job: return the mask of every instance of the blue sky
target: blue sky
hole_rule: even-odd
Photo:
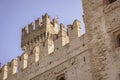
[[[53,18],[59,17],[59,24],[62,23],[66,25],[71,24],[72,24],[75,19],[77,19],[81,21],[82,30],[83,34],[85,32],[84,27],[83,21],[82,18],[83,13],[82,9],[82,5],[81,1],[83,0],[0,0],[0,62],[3,64],[1,65],[5,64],[18,56],[22,54],[21,47],[20,48],[21,38],[21,29],[25,26],[26,26],[30,23],[34,21],[39,17],[40,17],[46,13],[47,13]]]

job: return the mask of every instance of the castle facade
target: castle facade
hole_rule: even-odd
[[[68,25],[67,28],[61,23],[60,25],[60,29],[58,31],[58,23],[57,19],[52,19],[52,21],[50,17],[46,12],[46,14],[42,16],[42,20],[39,18],[33,22],[28,25],[28,27],[23,27],[22,32],[21,47],[23,51],[23,54],[2,67],[0,70],[0,80],[120,80],[120,0],[82,0],[83,4],[83,9],[84,13],[83,17],[85,25],[86,32],[85,34],[81,34],[81,22],[76,19],[73,23]]]

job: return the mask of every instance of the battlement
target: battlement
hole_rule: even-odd
[[[30,47],[30,45],[37,44],[35,43],[39,42],[43,43],[43,45],[45,44],[49,36],[49,40],[50,42],[50,38],[51,36],[51,41],[53,44],[52,39],[53,36],[55,38],[53,39],[54,41],[56,37],[57,38],[61,36],[62,36],[64,44],[62,45],[64,45],[69,42],[68,35],[71,41],[73,41],[71,40],[75,38],[73,37],[80,37],[81,35],[81,31],[80,31],[81,29],[80,22],[76,19],[73,23],[72,25],[68,25],[68,29],[66,30],[64,25],[62,24],[60,24],[60,30],[58,30],[58,23],[57,19],[52,19],[52,22],[50,17],[46,12],[46,14],[42,16],[42,20],[41,21],[39,17],[36,21],[35,19],[35,25],[34,22],[31,23],[27,26],[29,27],[24,27],[22,30],[22,37],[21,46],[23,50],[25,46],[26,47]],[[67,39],[66,41],[64,40],[66,35],[66,39]]]
[[[8,77],[9,77],[14,74],[18,72],[17,71],[18,61],[15,59],[13,59],[10,63],[9,61],[7,65],[8,71]]]
[[[1,69],[0,67],[0,78],[3,80],[5,80],[7,78],[7,74],[8,70],[7,65],[3,65]]]
[[[28,27],[24,27],[22,30],[22,36],[21,47],[28,45],[34,42],[35,42],[40,39],[43,43],[44,41],[47,37],[48,32],[49,33],[53,34],[57,34],[58,32],[58,24],[57,19],[53,19],[51,22],[50,16],[46,13],[46,14],[42,16],[42,20],[41,21],[39,17],[36,21],[35,19],[35,23],[33,22],[32,21],[29,25],[28,23]],[[34,39],[33,37],[34,35]]]
[[[35,19],[35,23],[33,22],[29,24],[28,23],[28,27],[24,27],[22,30],[22,39],[21,46],[23,50],[23,54],[22,55],[17,57],[17,59],[14,59],[6,65],[1,68],[2,73],[1,71],[0,73],[4,79],[3,80],[12,76],[13,75],[17,74],[15,73],[23,72],[29,68],[37,63],[44,65],[48,62],[47,60],[47,56],[54,53],[54,51],[57,55],[58,51],[64,47],[66,48],[64,49],[68,49],[64,46],[68,44],[72,44],[73,41],[77,39],[79,43],[80,42],[82,38],[81,33],[81,29],[80,22],[77,20],[75,20],[71,26],[70,24],[66,30],[66,28],[61,22],[60,27],[59,31],[58,29],[58,23],[57,19],[53,19],[51,22],[50,16],[47,15],[49,14],[44,14],[46,15],[42,16],[42,22],[39,17],[36,21]],[[72,46],[70,45],[70,50],[73,45]],[[83,44],[82,42],[81,45]],[[44,62],[41,62],[42,61]]]
[[[22,40],[21,45],[22,49],[28,51],[26,50],[30,50],[36,46],[36,44],[40,44],[41,47],[46,47],[47,53],[50,53],[54,51],[54,49],[59,47],[62,46],[67,45],[65,44],[69,43],[69,41],[71,42],[75,39],[73,38],[80,37],[81,35],[81,29],[80,22],[76,19],[73,23],[72,25],[68,25],[68,29],[66,29],[66,28],[61,22],[60,26],[60,30],[58,30],[58,23],[57,19],[52,19],[52,22],[50,17],[46,12],[46,14],[42,16],[42,22],[39,17],[36,21],[35,19],[35,26],[33,22],[32,23],[28,25],[28,29],[27,27],[24,27],[22,30]]]
[[[76,19],[73,23],[72,25],[68,25],[68,33],[69,37],[73,38],[76,37],[80,37],[82,35],[81,30],[80,22]],[[76,32],[76,33],[75,34],[75,32]]]

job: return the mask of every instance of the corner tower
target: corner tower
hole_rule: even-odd
[[[53,52],[54,48],[53,41],[53,35],[58,34],[58,24],[57,19],[55,19],[51,20],[50,16],[46,13],[46,14],[42,16],[42,20],[41,21],[39,17],[36,21],[35,19],[35,22],[30,22],[32,23],[28,24],[28,27],[24,27],[22,30],[22,34],[21,47],[23,51],[26,56],[28,55],[28,60],[24,61],[26,60],[24,60],[21,62],[26,64],[25,65],[29,66],[33,64],[35,62],[39,61],[39,57],[41,52],[47,53],[43,55],[46,55],[48,52],[48,54]],[[24,68],[24,66],[22,67],[19,69]],[[19,61],[19,65],[21,65],[20,63]],[[22,59],[24,59],[23,57]],[[24,55],[23,56],[24,58]],[[29,62],[26,62],[27,61]]]
[[[46,14],[42,16],[42,22],[39,17],[36,21],[35,19],[35,23],[33,22],[32,21],[29,25],[28,23],[28,27],[24,27],[22,30],[22,34],[21,47],[22,49],[26,49],[23,47],[30,46],[32,45],[30,44],[36,43],[39,39],[41,42],[45,42],[45,41],[48,37],[48,35],[57,34],[58,32],[58,24],[57,19],[53,19],[52,22],[50,17],[46,12]]]
[[[120,47],[118,46],[120,43],[120,37],[119,39],[120,31],[120,14],[119,16],[120,10],[120,0],[82,0],[83,4],[84,16],[84,21],[86,30],[86,34],[88,39],[87,40],[91,55],[90,58],[91,56],[92,73],[93,80],[117,80],[119,77],[119,68],[120,66],[117,65],[120,65],[116,62],[120,60],[118,56],[120,52]]]

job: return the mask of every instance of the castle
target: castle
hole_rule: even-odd
[[[57,19],[55,19],[51,20],[50,16],[46,13],[43,17],[42,15],[42,20],[38,19],[30,24],[22,29],[22,36],[21,47],[23,51],[23,54],[16,59],[14,59],[10,62],[2,67],[0,70],[0,80],[120,80],[120,0],[82,0],[83,4],[84,16],[83,15],[85,26],[86,32],[85,34],[81,34],[81,30],[80,21],[76,20],[66,28],[63,24],[60,24],[60,30],[58,30],[58,24]]]

